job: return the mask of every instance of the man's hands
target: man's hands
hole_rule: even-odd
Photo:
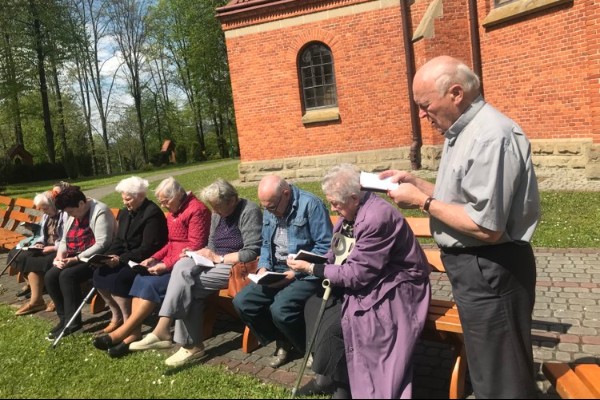
[[[433,191],[433,185],[405,171],[393,170],[388,170],[383,172],[378,176],[382,179],[391,177],[391,181],[399,184],[398,188],[388,191],[388,196],[401,208],[409,209],[414,208],[421,208],[426,200],[431,194]],[[428,194],[425,192],[432,192]],[[425,191],[424,189],[429,189]]]

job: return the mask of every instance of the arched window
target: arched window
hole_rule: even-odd
[[[315,42],[307,45],[300,53],[298,67],[304,111],[308,111],[322,108],[337,107],[337,98],[335,77],[333,59],[331,51],[327,46],[322,43]]]

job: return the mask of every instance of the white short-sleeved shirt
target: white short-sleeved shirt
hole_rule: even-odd
[[[487,103],[480,96],[473,103],[445,133],[445,140],[434,192],[435,198],[447,203],[464,205],[465,211],[476,224],[491,230],[504,232],[500,242],[521,241],[530,241],[538,222],[540,211],[538,186],[532,162],[530,143],[519,126],[513,121]],[[443,247],[469,247],[489,244],[457,231],[431,217],[431,229],[437,244]]]

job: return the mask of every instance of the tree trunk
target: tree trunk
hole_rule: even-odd
[[[35,4],[34,0],[29,0],[30,11],[33,22],[33,32],[35,43],[35,49],[37,57],[37,63],[39,78],[41,99],[42,103],[43,117],[45,134],[46,138],[47,156],[49,162],[55,163],[56,159],[55,153],[54,134],[51,122],[51,117],[49,103],[45,68],[44,63],[45,59],[45,55],[42,38],[41,25],[37,8]]]

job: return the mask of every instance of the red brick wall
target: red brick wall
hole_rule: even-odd
[[[376,11],[230,39],[227,40],[237,126],[239,133],[240,148],[243,161],[282,158],[405,146],[410,144],[410,120],[402,38],[400,31],[401,23],[399,10],[394,8]],[[301,100],[297,74],[297,52],[307,43],[314,40],[321,41],[330,47],[333,54],[341,122],[303,125]]]
[[[227,39],[235,108],[242,160],[249,161],[378,149],[411,145],[411,133],[400,9],[392,7],[369,12]],[[600,40],[597,28],[600,24],[600,7],[595,0],[578,1],[485,29],[480,25],[491,9],[492,0],[478,0],[484,89],[486,99],[521,125],[531,139],[593,138],[595,143],[600,143]],[[303,125],[301,101],[297,75],[297,53],[304,45],[313,40],[321,41],[331,48],[334,60],[341,120],[336,123]],[[436,55],[449,54],[472,64],[467,0],[444,0],[444,16],[435,21],[435,37],[415,43],[416,67]],[[423,121],[423,144],[440,144],[443,138]],[[415,2],[411,8],[414,31],[429,2]]]

